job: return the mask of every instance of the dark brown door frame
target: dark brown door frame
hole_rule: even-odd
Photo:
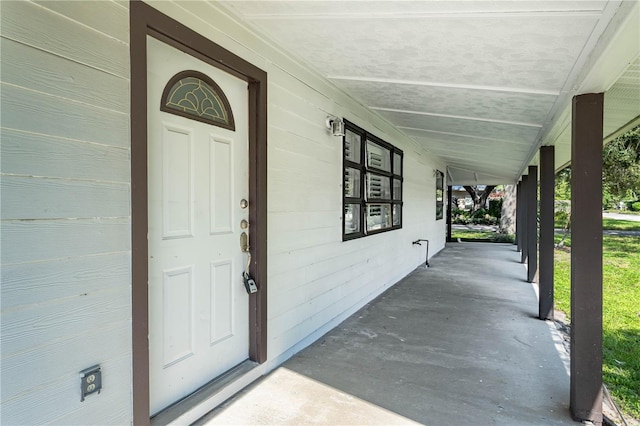
[[[251,247],[252,261],[250,269],[259,287],[259,291],[249,297],[250,346],[249,358],[261,364],[267,360],[267,141],[267,73],[176,21],[140,1],[130,1],[131,118],[131,192],[132,214],[132,308],[133,424],[138,425],[149,424],[149,353],[148,330],[148,246],[147,235],[148,223],[147,192],[147,59],[146,40],[149,35],[242,79],[248,82],[249,100],[249,219],[251,225]]]

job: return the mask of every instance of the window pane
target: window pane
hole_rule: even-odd
[[[401,193],[402,184],[401,180],[397,179],[393,179],[393,200],[402,200],[402,191]]]
[[[402,158],[400,154],[396,153],[394,153],[393,173],[397,175],[402,175]]]
[[[368,140],[367,143],[367,163],[368,167],[370,167],[390,172],[391,171],[390,156],[391,154],[389,150],[378,145],[373,142]]]
[[[397,204],[396,204],[394,205],[393,206],[393,226],[399,226],[401,223],[401,205]]]
[[[360,219],[360,204],[345,204],[344,219],[344,233],[347,234],[357,233],[361,232]]]
[[[367,195],[368,199],[391,199],[390,178],[370,173],[367,173]]]
[[[370,231],[384,229],[391,227],[391,204],[367,204],[367,230]]]
[[[442,171],[437,171],[436,176],[436,220],[439,220],[443,218],[443,206],[444,202],[443,198],[444,190],[443,191],[444,183],[444,175]]]
[[[344,139],[344,159],[357,163],[361,162],[360,154],[361,152],[361,136],[349,130],[347,130]]]
[[[344,193],[345,197],[360,198],[361,194],[360,171],[356,169],[350,168],[345,168],[344,187]]]
[[[444,173],[440,171],[437,171],[436,174],[436,189],[443,190],[444,188]]]

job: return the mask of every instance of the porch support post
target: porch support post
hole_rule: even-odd
[[[452,186],[447,186],[447,234],[446,241],[448,242],[452,242],[452,190]]]
[[[602,267],[602,158],[603,136],[603,93],[578,95],[573,98],[572,115],[571,163],[572,169],[571,187],[572,191],[571,210],[572,214],[571,275],[571,294],[570,405],[572,417],[577,420],[588,420],[597,425],[602,425]]]
[[[539,319],[544,320],[549,319],[553,319],[554,315],[554,198],[555,168],[555,146],[544,146],[540,148],[540,210],[539,275]]]
[[[522,229],[522,225],[521,220],[523,207],[522,204],[522,181],[518,181],[516,188],[516,233],[515,244],[517,244],[517,250],[519,253],[522,249],[521,239]]]
[[[521,263],[524,264],[527,258],[527,251],[528,247],[527,242],[527,225],[528,199],[529,197],[527,195],[529,190],[528,181],[528,175],[523,175],[521,185],[522,192],[521,199],[522,203],[521,214],[521,228],[520,226],[521,234],[520,242],[521,252]]]
[[[527,243],[527,257],[528,261],[527,266],[527,281],[531,283],[534,282],[537,271],[537,252],[538,248],[537,233],[537,180],[538,166],[529,166],[528,180],[527,187],[528,185],[527,196],[526,231],[527,235],[526,239]]]

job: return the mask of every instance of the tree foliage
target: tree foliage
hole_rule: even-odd
[[[608,197],[612,200],[637,200],[640,196],[640,125],[630,131],[615,139],[606,145],[603,150],[603,195],[606,202]]]
[[[570,166],[563,169],[556,174],[555,181],[555,200],[571,200],[571,168]]]
[[[605,207],[616,207],[620,201],[632,201],[640,199],[640,125],[607,144],[603,149],[603,203]],[[571,167],[567,167],[556,174],[555,189],[555,199],[560,200],[571,200]]]

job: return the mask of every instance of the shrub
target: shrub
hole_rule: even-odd
[[[471,223],[471,218],[467,217],[469,216],[462,215],[458,215],[452,218],[452,223],[457,224],[467,224]]]
[[[636,201],[636,202],[631,203],[630,208],[630,210],[635,211],[640,211],[640,201]]]
[[[555,211],[554,214],[554,227],[557,228],[566,228],[568,224],[568,220],[569,216],[568,212],[564,211]]]
[[[515,236],[511,234],[497,234],[491,238],[491,241],[498,243],[513,243],[515,240]]]
[[[461,215],[468,215],[468,212],[464,210],[456,208],[453,208],[451,213],[453,218]]]
[[[494,217],[498,219],[500,219],[501,215],[503,200],[504,199],[493,199],[489,201],[489,207],[488,211],[489,215]]]
[[[602,200],[603,207],[605,210],[614,209],[618,208],[619,198],[615,197],[607,191],[603,191]]]
[[[496,225],[499,221],[499,219],[489,214],[488,210],[482,209],[472,213],[464,210],[456,209],[452,209],[452,224],[461,224]]]
[[[568,213],[564,211],[555,211],[554,215],[555,217],[554,218],[556,223],[565,223],[568,217]]]
[[[487,210],[482,208],[472,213],[471,217],[475,219],[478,219],[483,218],[488,214]]]

